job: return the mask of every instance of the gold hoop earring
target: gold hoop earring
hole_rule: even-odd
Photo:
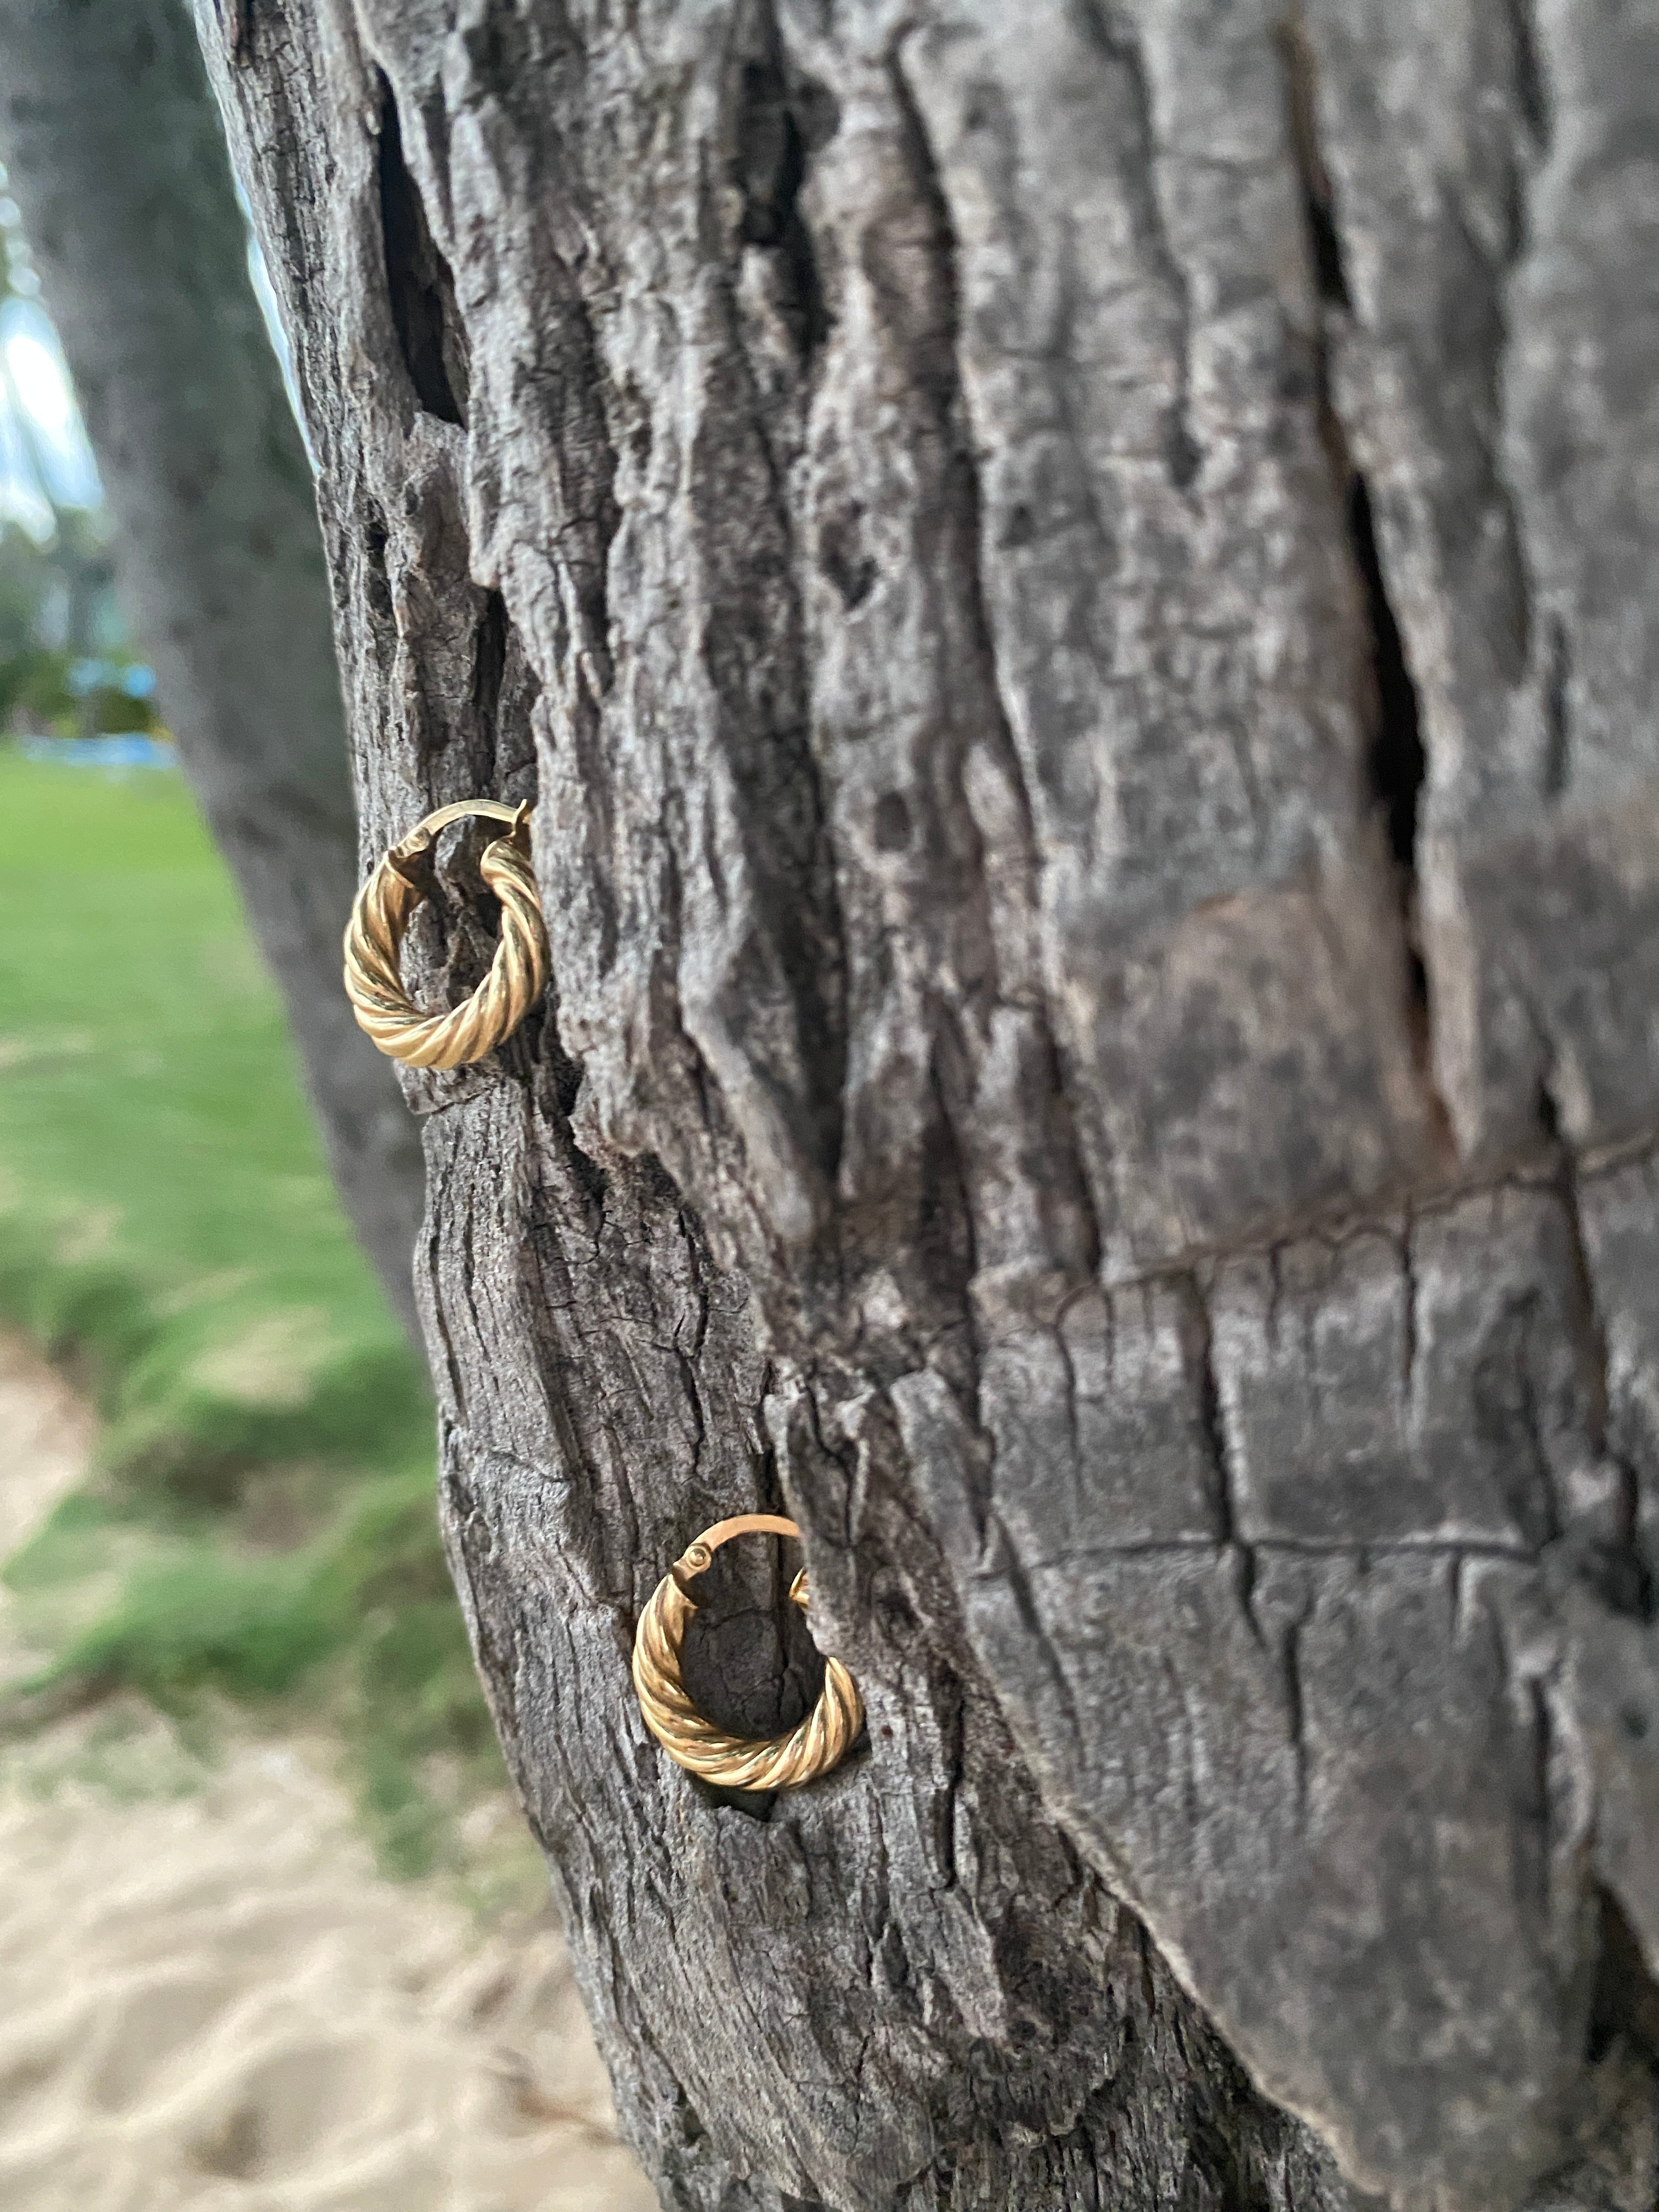
[[[550,957],[530,856],[527,824],[532,808],[481,799],[458,802],[438,809],[386,854],[355,902],[344,938],[344,984],[358,1023],[381,1052],[412,1066],[449,1069],[476,1062],[512,1034],[545,987]],[[479,864],[483,880],[501,902],[501,930],[489,973],[466,1001],[445,1013],[425,1014],[413,1004],[400,979],[400,951],[409,922],[427,890],[411,870],[445,826],[468,816],[509,823],[507,833],[486,845]]]
[[[679,1765],[710,1782],[732,1789],[765,1790],[801,1786],[829,1772],[842,1760],[863,1727],[863,1698],[848,1669],[836,1657],[827,1658],[823,1686],[813,1710],[793,1730],[772,1739],[750,1740],[733,1737],[707,1719],[694,1705],[681,1680],[680,1652],[686,1629],[696,1607],[684,1583],[708,1569],[718,1547],[737,1535],[760,1532],[799,1539],[797,1524],[781,1516],[756,1513],[724,1520],[696,1537],[659,1583],[640,1617],[634,1648],[632,1676],[646,1723],[660,1745]],[[788,1595],[805,1609],[808,1579],[804,1568],[794,1577]]]

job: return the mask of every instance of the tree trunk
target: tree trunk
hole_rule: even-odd
[[[199,53],[182,0],[9,0],[0,15],[0,145],[75,379],[113,520],[118,588],[152,664],[191,786],[236,877],[252,928],[281,988],[331,1166],[353,1224],[401,1315],[416,1328],[410,1262],[422,1203],[421,1148],[389,1066],[356,1029],[339,990],[341,936],[356,881],[356,834],[325,569],[309,467],[248,276],[246,233]]]
[[[671,2207],[994,2208],[1651,2205],[1659,2136],[1659,1651],[1650,1624],[1659,1470],[1659,729],[1655,22],[1637,3],[1213,6],[1194,0],[584,5],[581,0],[197,0],[209,62],[295,335],[337,602],[358,784],[373,847],[454,797],[530,798],[556,979],[541,1013],[492,1064],[408,1086],[426,1119],[429,1201],[419,1273],[441,1405],[442,1510],[501,1736],[556,1876],[626,2124]],[[816,1640],[852,1664],[869,1707],[868,1748],[819,1786],[758,1803],[720,1799],[659,1756],[634,1705],[626,1658],[637,1609],[692,1534],[724,1514],[784,1503],[805,1528]],[[736,1572],[699,1665],[716,1718],[763,1726],[771,1594]],[[489,945],[466,852],[408,972],[428,990],[465,988]]]

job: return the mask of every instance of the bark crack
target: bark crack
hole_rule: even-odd
[[[1619,2035],[1626,2035],[1652,2059],[1659,2059],[1659,1986],[1646,1967],[1640,1945],[1613,1892],[1600,1883],[1594,1885],[1600,1905],[1600,1938],[1596,1972],[1590,2004],[1585,2057],[1593,2065],[1606,2057]]]
[[[380,123],[378,149],[378,176],[385,267],[390,307],[404,362],[421,408],[440,419],[465,428],[470,367],[467,343],[457,306],[453,272],[434,239],[419,189],[404,160],[397,101],[387,78],[377,70]]]
[[[1370,484],[1353,458],[1332,392],[1330,320],[1352,316],[1352,305],[1334,185],[1319,138],[1314,56],[1298,18],[1291,16],[1278,32],[1290,144],[1300,188],[1307,252],[1315,285],[1314,368],[1320,426],[1342,508],[1352,569],[1362,604],[1370,652],[1361,700],[1363,719],[1370,730],[1365,770],[1370,798],[1383,828],[1395,871],[1402,946],[1407,965],[1407,1017],[1419,1083],[1437,1123],[1449,1132],[1450,1118],[1433,1079],[1430,985],[1419,922],[1418,834],[1427,767],[1419,697],[1388,586],[1377,535]]]
[[[465,733],[469,774],[473,787],[481,790],[498,790],[501,781],[499,727],[512,625],[502,594],[492,588],[485,592],[473,638],[473,658]]]
[[[1204,1287],[1195,1271],[1184,1279],[1190,1297],[1194,1334],[1195,1401],[1217,1524],[1216,1547],[1221,1556],[1236,1561],[1237,1594],[1243,1614],[1252,1638],[1263,1651],[1270,1651],[1273,1639],[1256,1605],[1259,1559],[1256,1546],[1240,1534],[1235,1506],[1229,1443],[1214,1351],[1213,1322]]]
[[[747,29],[757,50],[742,64],[733,135],[732,175],[744,203],[738,233],[742,243],[775,253],[781,281],[777,305],[803,367],[809,365],[828,334],[830,320],[811,234],[799,205],[811,151],[836,127],[834,105],[822,88],[809,84],[792,88],[773,0],[759,0]]]
[[[1545,799],[1557,801],[1566,790],[1571,769],[1571,731],[1567,692],[1571,679],[1571,652],[1565,624],[1559,614],[1551,613],[1543,626],[1547,642],[1543,684],[1544,751],[1540,782]]]
[[[1534,0],[1505,0],[1514,56],[1514,74],[1516,104],[1535,152],[1547,153],[1553,139],[1553,105],[1541,60],[1537,30]]]
[[[1300,1214],[1290,1226],[1276,1225],[1271,1236],[1248,1237],[1236,1243],[1188,1246],[1137,1272],[1115,1275],[1103,1287],[1111,1297],[1157,1285],[1178,1285],[1190,1277],[1194,1269],[1258,1254],[1269,1260],[1297,1239],[1319,1236],[1337,1241],[1380,1228],[1398,1236],[1400,1218],[1408,1213],[1413,1223],[1474,1197],[1509,1189],[1535,1188],[1551,1182],[1558,1171],[1562,1146],[1556,1142],[1553,1103],[1540,1103],[1540,1114],[1549,1117],[1548,1127],[1521,1152],[1464,1176],[1450,1177],[1429,1190],[1409,1194],[1382,1193],[1362,1206],[1346,1201]],[[1577,1174],[1600,1175],[1650,1158],[1659,1151],[1659,1125],[1650,1125],[1609,1144],[1571,1155]]]
[[[1372,740],[1367,762],[1371,788],[1386,824],[1390,851],[1404,876],[1402,896],[1409,944],[1414,933],[1415,854],[1419,810],[1426,768],[1417,691],[1408,666],[1401,629],[1388,591],[1378,547],[1370,485],[1354,461],[1332,398],[1328,311],[1352,312],[1333,185],[1318,140],[1312,55],[1299,26],[1291,22],[1279,33],[1292,146],[1301,190],[1306,240],[1319,305],[1315,338],[1317,391],[1322,429],[1344,503],[1350,550],[1364,602],[1371,645]],[[1414,989],[1425,993],[1425,979],[1413,948]]]
[[[1418,1288],[1413,1248],[1414,1218],[1409,1204],[1406,1209],[1400,1242],[1403,1296],[1401,1387],[1402,1423],[1408,1426],[1415,1396],[1419,1340],[1418,1313]]]
[[[1426,975],[1415,944],[1416,851],[1420,799],[1426,772],[1417,690],[1409,670],[1398,622],[1389,595],[1376,536],[1370,490],[1365,477],[1355,468],[1349,477],[1346,520],[1352,551],[1364,593],[1370,630],[1376,708],[1374,734],[1368,757],[1370,787],[1386,825],[1389,848],[1402,878],[1402,898],[1415,999],[1426,1002]]]
[[[1305,1695],[1302,1678],[1299,1643],[1304,1620],[1299,1617],[1286,1623],[1280,1637],[1282,1671],[1285,1692],[1287,1724],[1295,1769],[1295,1793],[1298,1816],[1305,1820],[1309,1793],[1310,1767]]]

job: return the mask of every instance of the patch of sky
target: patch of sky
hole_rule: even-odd
[[[253,226],[251,204],[239,179],[234,179],[234,188],[246,230],[248,271],[252,288],[260,307],[267,333],[280,367],[285,389],[308,459],[315,474],[316,458],[309,440],[294,368],[292,349],[281,311],[280,303]]]
[[[102,503],[102,489],[56,331],[37,301],[13,296],[0,303],[0,383],[11,434],[6,457],[8,487],[21,494],[23,504],[43,500],[48,511],[45,536],[51,529],[51,510],[69,507],[93,510]],[[29,526],[24,513],[15,518]]]
[[[0,258],[4,267],[4,298],[0,300],[0,520],[14,520],[42,544],[54,535],[58,514],[64,509],[93,510],[102,503],[101,486],[56,331],[39,301],[40,284],[21,228],[19,205],[4,188],[9,179],[0,164]]]

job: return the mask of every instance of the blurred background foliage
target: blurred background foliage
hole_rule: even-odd
[[[410,1875],[460,1863],[459,1821],[501,1771],[434,1527],[432,1409],[426,1379],[341,1214],[304,1100],[278,1003],[243,922],[231,882],[167,757],[162,709],[115,605],[98,483],[72,390],[0,171],[0,1314],[70,1370],[105,1418],[94,1474],[3,1570],[46,1664],[9,1696],[5,1726],[129,1689],[206,1730],[239,1703],[280,1721],[322,1719],[339,1735],[369,1832],[387,1870]],[[92,738],[149,735],[143,766],[110,771]]]

